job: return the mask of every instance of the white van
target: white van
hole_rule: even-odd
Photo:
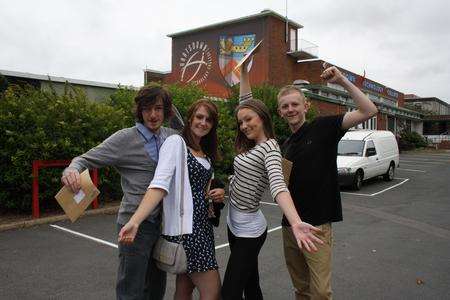
[[[360,190],[363,180],[382,175],[386,181],[390,181],[394,179],[395,169],[399,164],[399,152],[397,142],[395,137],[390,131],[368,130],[350,130],[343,136],[338,145],[338,154],[337,158],[338,176],[340,185],[351,186],[353,189]]]

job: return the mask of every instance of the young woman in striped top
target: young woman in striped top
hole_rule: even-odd
[[[238,130],[235,144],[235,148],[238,154],[234,160],[234,175],[230,185],[230,202],[227,220],[228,232],[231,254],[229,258],[222,288],[222,297],[226,300],[242,299],[243,294],[245,299],[263,299],[259,283],[258,256],[267,234],[267,222],[260,208],[260,202],[264,192],[268,187],[272,197],[278,204],[290,222],[299,247],[312,251],[316,250],[314,243],[323,243],[313,233],[319,230],[311,225],[302,221],[297,213],[283,177],[279,145],[274,138],[274,132],[269,111],[261,100],[252,99],[250,91],[241,90],[241,101],[236,110],[236,117],[238,124]],[[245,65],[241,69],[241,80],[249,80]]]

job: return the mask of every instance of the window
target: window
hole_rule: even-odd
[[[364,146],[364,142],[359,140],[340,140],[338,144],[338,155],[341,156],[362,156]]]
[[[327,86],[334,89],[342,91],[346,91],[343,87],[337,84],[331,83],[327,83]]]
[[[376,155],[376,151],[375,146],[373,140],[370,140],[366,142],[366,156],[372,156]]]
[[[388,127],[387,127],[389,131],[394,132],[392,133],[396,134],[396,121],[395,117],[388,116],[387,120],[388,124],[387,123]]]
[[[375,116],[370,119],[362,123],[357,125],[351,129],[362,129],[373,130],[377,130],[377,116]],[[356,108],[352,108],[350,107],[346,110],[349,112],[356,110]]]
[[[297,51],[297,30],[291,28],[289,32],[290,32],[290,51]]]

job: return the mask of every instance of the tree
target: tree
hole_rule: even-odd
[[[6,78],[3,74],[0,73],[0,94],[3,94],[6,90],[8,87],[8,82]]]

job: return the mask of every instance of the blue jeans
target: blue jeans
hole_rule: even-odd
[[[148,300],[152,299],[159,300],[163,299],[166,286],[166,273],[158,269],[152,257],[153,248],[160,235],[160,225],[145,220],[140,226],[134,242],[129,245],[124,245],[119,243],[119,264],[116,288],[117,300]],[[124,225],[118,224],[117,223],[118,233]]]

